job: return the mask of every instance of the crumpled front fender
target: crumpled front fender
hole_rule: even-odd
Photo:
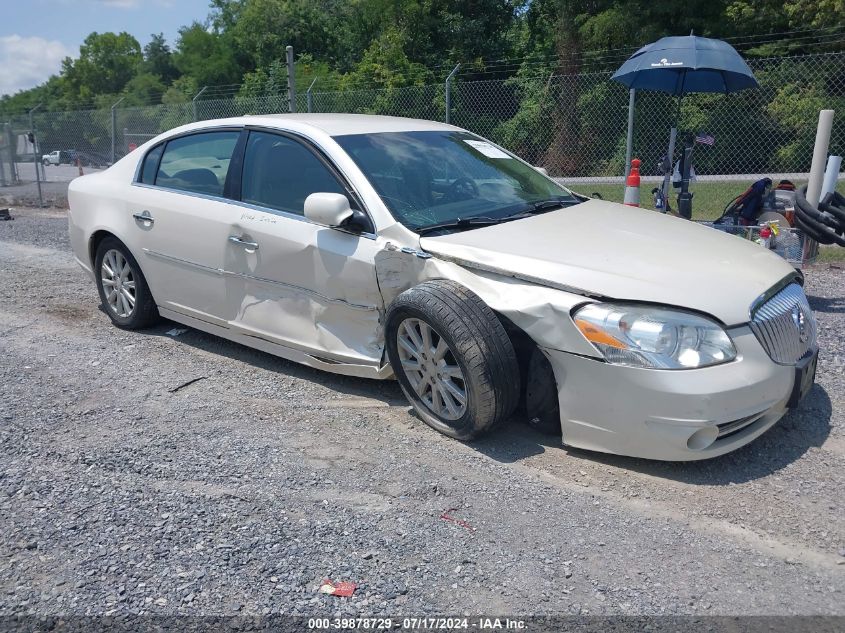
[[[375,260],[376,274],[385,305],[389,308],[390,303],[402,292],[425,281],[433,279],[447,279],[460,283],[475,293],[493,310],[506,317],[541,347],[598,358],[598,353],[579,331],[570,317],[571,308],[591,300],[584,296],[527,282],[490,271],[476,269],[410,249],[402,250],[389,242],[387,247],[377,254]]]

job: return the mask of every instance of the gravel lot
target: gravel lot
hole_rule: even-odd
[[[807,401],[756,442],[728,456],[701,463],[661,463],[568,450],[515,421],[481,441],[465,444],[440,436],[411,415],[396,384],[328,375],[191,330],[171,337],[172,322],[142,333],[114,329],[98,308],[95,287],[71,258],[64,211],[17,209],[14,220],[0,225],[0,615],[115,614],[398,614],[451,613],[538,614],[845,614],[845,270],[828,264],[806,270],[808,291],[819,318],[822,353],[816,385]],[[316,592],[323,578],[355,581],[359,588],[349,600]],[[445,510],[474,529],[440,518]]]

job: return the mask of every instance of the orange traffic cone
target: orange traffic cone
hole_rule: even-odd
[[[626,186],[624,196],[624,205],[631,206],[640,207],[640,202],[639,188],[640,184],[640,170],[641,160],[634,158],[631,162],[631,168],[626,181]]]

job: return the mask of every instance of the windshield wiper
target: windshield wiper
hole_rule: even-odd
[[[497,218],[486,216],[474,216],[466,218],[460,218],[436,224],[420,227],[414,229],[418,234],[422,235],[444,229],[459,229],[493,225],[514,220],[525,218],[537,214],[581,203],[579,201],[564,197],[559,197],[527,203],[513,214]]]
[[[449,229],[460,229],[493,225],[512,219],[509,217],[499,218],[495,218],[484,216],[475,216],[467,218],[459,218],[444,222],[416,228],[414,229],[418,234],[422,235],[440,230]]]
[[[531,214],[536,214],[569,206],[579,203],[577,200],[574,201],[569,198],[561,197],[546,199],[527,203],[525,207],[518,212],[517,215],[526,213]]]

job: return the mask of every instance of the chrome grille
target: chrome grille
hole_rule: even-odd
[[[800,284],[792,283],[778,292],[759,307],[753,314],[751,324],[752,330],[772,360],[779,364],[790,365],[794,364],[804,356],[815,346],[817,330],[815,318]]]

